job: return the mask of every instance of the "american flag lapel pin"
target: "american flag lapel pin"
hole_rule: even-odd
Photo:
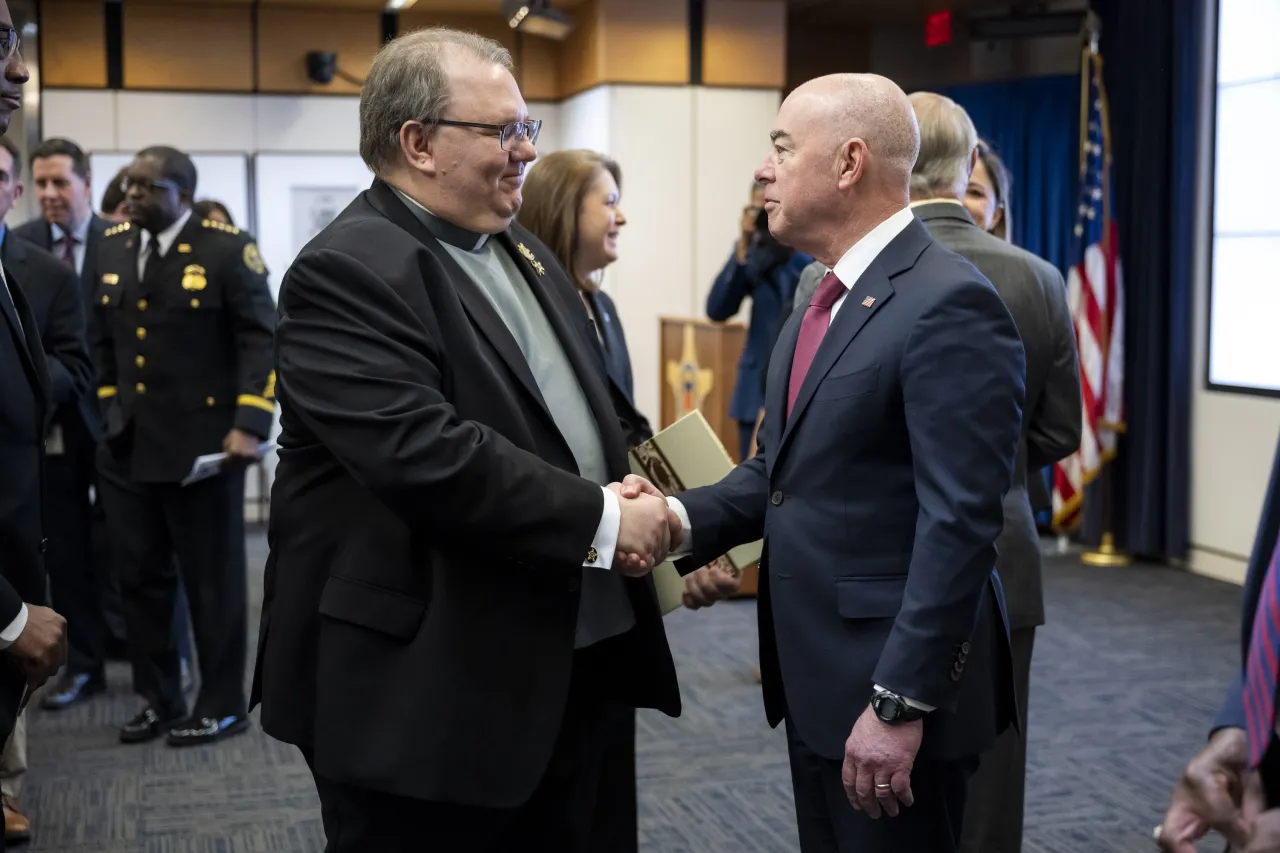
[[[868,296],[861,302],[862,306],[868,308],[872,306],[875,301],[875,297]]]

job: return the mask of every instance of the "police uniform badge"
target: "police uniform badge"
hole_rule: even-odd
[[[191,291],[199,291],[205,289],[207,285],[206,272],[204,266],[192,264],[185,267],[181,284],[184,290]]]
[[[256,243],[251,242],[245,245],[243,252],[243,260],[247,268],[258,275],[264,275],[266,272],[266,268],[257,246]]]

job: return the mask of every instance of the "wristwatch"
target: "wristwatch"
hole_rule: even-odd
[[[923,710],[910,706],[900,695],[884,690],[874,692],[871,702],[871,706],[879,719],[883,722],[890,725],[918,720],[923,718],[924,714]]]

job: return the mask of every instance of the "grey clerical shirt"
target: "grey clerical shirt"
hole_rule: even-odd
[[[405,203],[438,239],[468,277],[480,287],[519,346],[557,427],[570,447],[582,477],[603,486],[610,481],[597,422],[566,353],[538,299],[515,262],[501,243],[444,221],[398,190]],[[619,572],[584,565],[574,647],[581,648],[625,632],[635,624],[635,616]]]

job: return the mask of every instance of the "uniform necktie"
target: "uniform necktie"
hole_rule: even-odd
[[[832,307],[841,296],[847,293],[847,289],[834,272],[829,272],[822,280],[811,299],[803,317],[795,351],[790,375],[787,411],[789,417],[806,375],[813,361],[820,344],[830,324]]]
[[[148,272],[152,268],[153,264],[159,260],[159,242],[156,235],[148,233],[147,240],[144,246],[145,257],[143,263],[140,281],[145,280]]]
[[[1280,542],[1278,542],[1269,563],[1254,616],[1244,675],[1243,701],[1246,717],[1250,767],[1258,767],[1270,744],[1274,730],[1276,705],[1277,675],[1280,671],[1280,581],[1277,577],[1277,557],[1280,553]]]
[[[64,232],[62,240],[62,252],[61,259],[65,265],[74,270],[76,266],[75,249],[78,241],[74,235]]]

